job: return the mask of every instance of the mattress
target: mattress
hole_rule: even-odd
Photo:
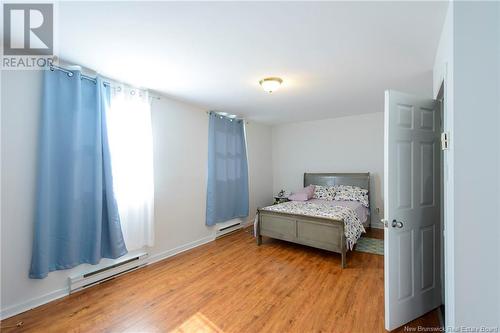
[[[356,201],[344,201],[328,200],[312,199],[307,202],[316,203],[320,203],[325,205],[334,206],[341,206],[351,208],[356,214],[361,223],[366,227],[369,226],[370,222],[369,218],[370,212],[369,208],[363,206],[360,202]]]
[[[270,206],[262,208],[263,210],[308,216],[315,217],[324,217],[334,219],[336,217],[332,214],[330,209],[321,209],[324,207],[330,208],[331,207],[346,207],[352,210],[356,215],[359,220],[364,226],[368,226],[370,222],[369,218],[370,210],[357,201],[340,201],[330,200],[312,199],[305,202],[295,201]]]

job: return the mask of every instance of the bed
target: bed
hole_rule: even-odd
[[[257,245],[262,245],[262,236],[278,239],[322,249],[341,254],[341,267],[346,268],[346,254],[348,247],[352,248],[359,236],[370,223],[369,209],[365,208],[366,218],[363,222],[359,215],[361,211],[358,205],[354,202],[328,202],[311,200],[305,203],[291,202],[283,203],[258,209],[255,229]],[[304,173],[304,187],[311,185],[321,185],[325,186],[342,185],[357,186],[369,191],[370,177],[369,173]],[[358,222],[353,214],[358,217]]]

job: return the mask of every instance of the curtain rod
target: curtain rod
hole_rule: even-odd
[[[240,117],[236,115],[233,116],[235,117],[228,116],[230,115],[224,112],[212,111],[206,111],[206,114],[209,115],[212,113],[214,113],[220,116],[222,116],[230,119],[245,120],[246,122],[246,119],[242,117]]]
[[[71,77],[74,75],[73,71],[64,68],[56,65],[51,64],[53,65],[48,66],[51,71],[57,70],[61,71],[65,73],[70,77]],[[81,74],[81,78],[84,79],[97,83],[97,79],[93,77],[83,74]],[[105,82],[102,82],[106,85],[111,85],[110,82],[103,81]]]
[[[70,77],[74,75],[73,71],[62,67],[57,65],[51,64],[48,68],[52,71],[57,70],[61,71],[65,73]],[[82,79],[88,80],[94,83],[97,83],[97,78],[86,75],[82,73],[81,76]],[[111,84],[109,81],[103,80],[103,84],[106,86],[111,86]],[[149,97],[159,100],[161,99],[160,97],[156,96],[150,94]]]

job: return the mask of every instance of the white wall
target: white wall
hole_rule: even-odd
[[[257,208],[267,206],[273,203],[273,185],[272,163],[273,159],[272,152],[272,142],[271,127],[254,122],[247,122],[246,126],[247,144],[247,154],[249,162],[249,191],[250,195],[249,206],[250,210],[249,218],[249,222],[253,222]]]
[[[204,110],[178,102],[163,98],[152,102],[152,124],[153,134],[155,189],[155,246],[151,251],[153,256],[191,242],[212,237],[213,231],[205,225],[206,175],[206,170],[208,151],[208,118]]]
[[[1,273],[1,316],[8,316],[65,295],[68,287],[68,276],[87,270],[90,265],[82,265],[70,270],[52,272],[44,280],[32,280],[28,278],[31,255],[35,192],[36,157],[41,95],[41,73],[32,71],[3,71],[1,82]],[[152,114],[154,149],[155,195],[155,245],[151,250],[152,260],[157,260],[184,249],[212,240],[214,236],[214,230],[205,226],[206,175],[208,136],[208,117],[205,110],[162,97],[152,102]],[[271,127],[251,122],[247,125],[250,189],[250,202],[251,214],[256,206],[270,204],[272,199],[271,140]]]
[[[454,208],[455,228],[455,320],[457,325],[476,326],[500,326],[499,310],[500,306],[499,294],[500,282],[499,269],[500,263],[498,231],[500,227],[500,219],[498,201],[499,195],[500,159],[499,130],[498,126],[500,114],[498,90],[499,84],[498,69],[500,65],[500,54],[497,49],[500,42],[498,2],[466,2],[456,1],[454,5],[454,62],[453,66],[454,96],[454,158],[454,187],[455,204]]]
[[[446,78],[445,100],[446,104],[447,129],[451,134],[451,148],[446,154],[448,161],[447,169],[449,185],[447,194],[452,201],[447,207],[448,215],[446,223],[446,265],[447,292],[445,305],[447,326],[458,327],[500,326],[500,250],[498,241],[500,233],[499,195],[500,191],[500,137],[499,133],[500,115],[499,93],[500,87],[500,4],[496,2],[458,2],[451,2],[438,51],[434,73],[435,93],[442,77]],[[441,70],[446,62],[447,71]]]
[[[370,172],[371,178],[371,196],[372,222],[374,226],[381,227],[380,219],[383,214],[383,196],[382,192],[383,176],[383,112],[315,121],[295,123],[274,126],[272,130],[273,162],[273,190],[275,194],[281,189],[288,191],[295,191],[303,186],[303,172]],[[380,214],[376,212],[376,207],[380,207]]]

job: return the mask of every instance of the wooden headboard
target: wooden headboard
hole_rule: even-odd
[[[321,185],[325,186],[327,185],[331,186],[336,185],[346,185],[357,186],[370,191],[370,173],[304,173],[304,187],[311,185]]]

